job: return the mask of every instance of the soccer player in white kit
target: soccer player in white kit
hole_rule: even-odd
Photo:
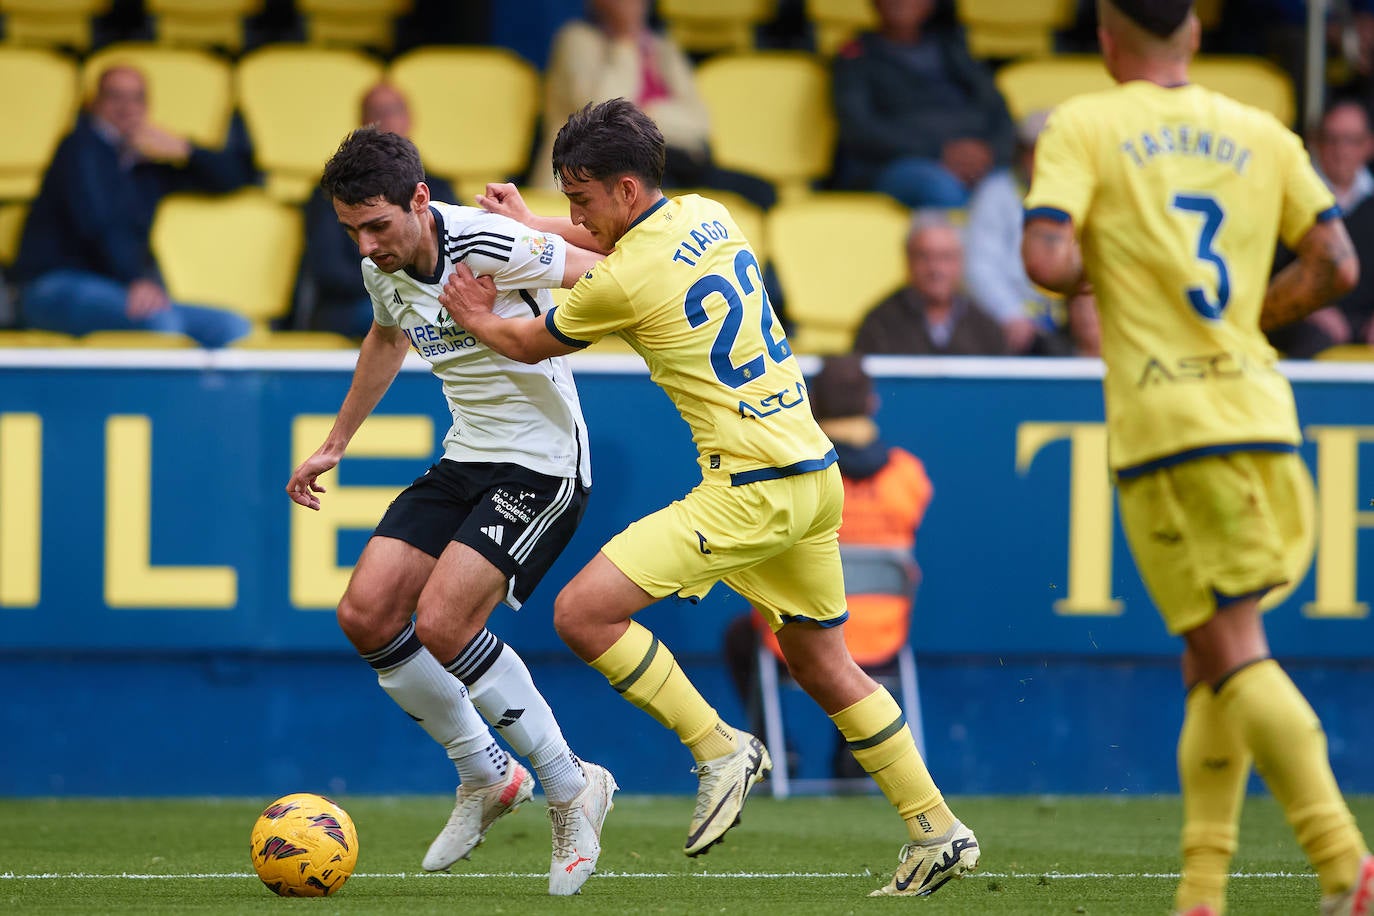
[[[524,663],[512,648],[485,628],[498,601],[518,610],[569,540],[584,510],[591,482],[587,436],[576,390],[564,357],[529,365],[502,357],[456,326],[437,298],[456,262],[493,279],[499,290],[499,313],[538,316],[553,306],[546,288],[571,285],[601,257],[484,210],[431,201],[416,147],[401,136],[364,127],[348,135],[326,166],[321,183],[362,256],[362,278],[373,300],[374,322],[361,347],[349,392],[323,445],[294,471],[285,489],[294,502],[311,509],[320,507],[318,477],[338,465],[350,440],[396,376],[409,348],[428,361],[442,384],[453,419],[440,459],[393,501],[364,549],[336,611],[340,628],[375,671],[383,690],[445,749],[461,779],[454,811],[422,862],[427,871],[443,870],[469,854],[496,820],[531,798],[532,774],[497,745],[488,723],[532,766],[547,798],[554,832],[549,894],[576,894],[595,868],[602,825],[617,787],[609,771],[574,755]]]

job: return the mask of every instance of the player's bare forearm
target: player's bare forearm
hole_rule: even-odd
[[[574,224],[568,217],[532,216],[527,224],[540,231],[553,233],[561,236],[571,244],[603,256],[609,253],[609,249],[602,246],[590,232],[581,226]]]
[[[1304,236],[1298,246],[1297,259],[1278,272],[1271,281],[1264,300],[1261,316],[1261,328],[1267,332],[1299,320],[1330,303],[1352,289],[1359,279],[1359,262],[1353,244],[1341,219],[1333,219],[1314,225]]]
[[[1035,218],[1027,222],[1022,235],[1021,255],[1028,277],[1041,287],[1066,295],[1074,294],[1082,285],[1084,280],[1081,252],[1071,222],[1057,222],[1043,218]]]
[[[362,423],[377,405],[398,373],[403,362],[410,342],[398,326],[374,325],[361,345],[351,384],[328,437],[322,447],[341,456]]]
[[[493,350],[505,357],[523,363],[536,363],[549,357],[568,353],[571,349],[561,345],[547,330],[542,317],[526,318],[502,318],[490,312],[465,313],[463,324],[466,331]]]

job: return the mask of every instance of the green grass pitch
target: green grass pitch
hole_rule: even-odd
[[[740,913],[835,914],[919,909],[922,914],[1168,914],[1176,881],[1179,807],[1177,797],[956,798],[952,806],[978,833],[984,856],[978,872],[926,899],[868,899],[865,894],[888,880],[905,833],[881,797],[753,799],[725,843],[695,861],[680,852],[693,801],[686,797],[620,796],[606,824],[599,870],[575,899],[546,897],[549,833],[541,798],[496,825],[472,858],[448,874],[424,875],[418,868],[420,857],[448,814],[450,797],[381,798],[338,796],[360,831],[358,871],[334,897],[291,901],[272,896],[253,875],[248,855],[248,830],[269,799],[125,800],[0,800],[0,913],[262,913],[533,914],[537,913],[676,914]],[[1319,889],[1272,800],[1262,797],[1248,800],[1231,890],[1232,913],[1280,916],[1316,912]],[[1366,832],[1374,828],[1374,797],[1351,802]]]

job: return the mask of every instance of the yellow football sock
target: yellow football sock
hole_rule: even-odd
[[[1280,666],[1271,659],[1261,660],[1228,676],[1216,692],[1223,713],[1240,733],[1254,758],[1255,766],[1284,811],[1300,845],[1318,875],[1323,894],[1336,894],[1348,888],[1368,849],[1339,790],[1329,764],[1326,738],[1316,714]]]
[[[1237,847],[1238,826],[1251,764],[1250,754],[1241,736],[1222,714],[1210,684],[1196,685],[1188,694],[1184,720],[1178,744],[1177,758],[1184,813],[1182,836],[1183,871],[1175,898],[1175,909],[1181,913],[1201,904],[1209,905],[1219,915],[1225,912],[1226,889],[1231,859]]]
[[[918,752],[902,711],[885,688],[879,687],[874,693],[831,716],[847,742],[850,751],[866,772],[870,774],[906,823],[912,840],[920,842],[940,836],[953,826],[955,818],[943,799]]]
[[[650,631],[631,620],[628,631],[603,654],[591,662],[591,666],[606,676],[616,691],[677,734],[698,763],[733,753],[736,748],[735,732],[723,722],[714,709],[699,693],[676,662],[671,652]]]

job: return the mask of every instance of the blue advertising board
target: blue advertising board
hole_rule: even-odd
[[[441,393],[421,362],[409,362],[326,485],[318,514],[291,504],[283,490],[293,466],[321,443],[349,383],[352,353],[175,352],[154,354],[66,351],[0,352],[0,687],[27,699],[0,713],[0,724],[32,741],[0,753],[0,792],[157,792],[131,749],[127,770],[73,786],[71,774],[55,780],[62,739],[41,724],[71,716],[74,697],[167,694],[192,671],[206,683],[264,682],[322,667],[354,705],[381,696],[334,624],[332,611],[360,549],[389,500],[433,460],[450,419]],[[1107,472],[1099,363],[1083,360],[984,360],[873,359],[884,437],[923,458],[936,491],[916,548],[924,573],[912,634],[930,700],[930,671],[964,691],[961,709],[927,711],[927,726],[955,743],[951,758],[998,737],[978,728],[1027,711],[987,712],[1007,698],[999,667],[1021,684],[1082,672],[1085,685],[1107,668],[1129,668],[1122,689],[1174,689],[1178,641],[1166,635],[1137,577],[1120,531]],[[1369,679],[1374,624],[1374,365],[1289,365],[1318,494],[1319,524],[1308,571],[1266,619],[1275,651],[1321,682],[1341,671]],[[585,354],[573,362],[591,435],[594,491],[582,528],[540,589],[518,614],[499,608],[491,627],[539,664],[540,681],[575,685],[601,713],[625,705],[563,647],[550,624],[555,591],[622,526],[687,491],[699,479],[688,429],[635,358]],[[743,604],[721,586],[699,605],[665,600],[645,620],[681,658],[695,660],[705,683],[729,693],[720,664],[721,632]],[[1060,772],[1025,780],[985,760],[951,765],[977,791],[1094,788]],[[1062,706],[1087,688],[1069,680],[1054,688],[1021,730],[1054,736],[1075,716]],[[188,776],[165,791],[270,791],[266,764],[219,789]],[[289,699],[244,695],[232,716],[245,742],[266,740],[242,711],[263,703],[284,718]],[[1161,764],[1140,785],[1168,785],[1172,772]],[[645,742],[644,753],[680,753],[657,736]],[[180,716],[195,716],[191,699],[168,697]],[[382,790],[391,785],[381,775],[352,782]],[[1172,711],[1158,723],[1161,736],[1178,723]],[[642,788],[679,789],[677,776]]]

